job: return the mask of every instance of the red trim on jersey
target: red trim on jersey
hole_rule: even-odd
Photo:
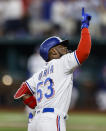
[[[14,99],[18,99],[22,97],[26,94],[33,95],[28,86],[24,81],[21,86],[17,91],[14,96]]]
[[[30,97],[24,100],[23,99],[24,104],[28,106],[33,109],[37,106],[36,98],[34,96],[30,96]]]
[[[80,63],[81,64],[87,59],[90,53],[91,47],[91,39],[90,34],[88,28],[83,28],[81,34],[81,38],[76,51],[76,55],[78,59],[78,60]]]
[[[58,115],[56,121],[57,127],[57,131],[59,131],[58,124]]]

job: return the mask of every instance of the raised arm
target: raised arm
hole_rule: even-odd
[[[84,12],[84,8],[82,8],[82,18],[81,33],[81,38],[76,51],[77,58],[80,64],[82,64],[88,57],[90,53],[91,47],[91,39],[88,27],[89,27],[89,23],[91,19],[91,16],[88,14]]]

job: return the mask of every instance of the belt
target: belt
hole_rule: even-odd
[[[66,115],[58,110],[54,108],[43,108],[41,111],[40,109],[36,111],[37,115],[39,113],[45,113],[49,112],[54,113],[61,116],[65,119],[67,119],[67,115]]]
[[[54,112],[54,108],[44,108],[43,111],[43,113],[48,112]]]

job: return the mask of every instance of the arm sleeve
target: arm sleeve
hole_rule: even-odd
[[[76,51],[75,50],[76,57],[79,63],[82,64],[88,57],[90,53],[91,47],[91,39],[90,34],[88,28],[83,28],[81,34],[81,38]]]

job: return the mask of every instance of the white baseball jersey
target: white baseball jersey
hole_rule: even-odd
[[[26,81],[27,84],[29,88],[32,92],[36,94],[37,104],[36,111],[36,115],[32,118],[28,120],[31,120],[28,125],[28,131],[66,131],[65,117],[68,111],[70,103],[72,91],[73,83],[73,72],[77,66],[78,66],[79,62],[76,56],[76,50],[75,52],[64,55],[59,59],[54,59],[49,62],[47,62],[45,66],[39,72],[34,74],[31,78]]]
[[[47,62],[45,66],[42,69],[42,70],[37,73],[36,73],[29,79],[26,82],[29,88],[32,92],[32,93],[36,93],[37,105],[36,109],[49,108],[54,108],[58,109],[66,114],[67,114],[69,107],[71,98],[73,83],[73,73],[74,69],[78,66],[79,63],[76,54],[76,52],[72,52],[62,56],[60,59],[54,59],[49,62]]]

